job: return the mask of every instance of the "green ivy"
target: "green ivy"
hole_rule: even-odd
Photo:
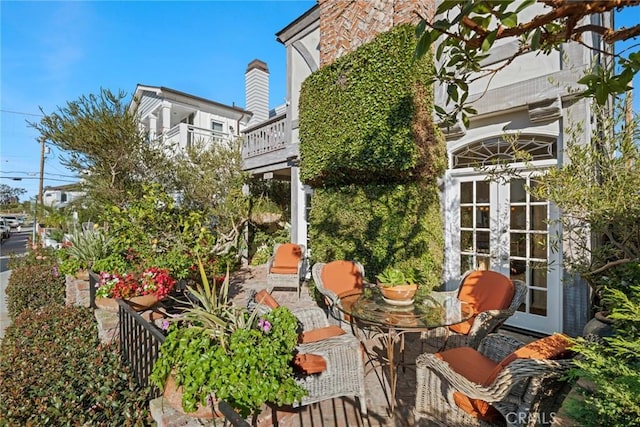
[[[442,224],[437,187],[410,183],[409,184],[384,186],[380,185],[361,186],[355,185],[336,188],[315,190],[310,216],[309,239],[313,261],[328,261],[338,259],[352,259],[363,263],[368,278],[373,278],[388,266],[418,268],[425,274],[425,288],[431,288],[440,284],[443,250]]]
[[[313,261],[329,261],[337,259],[352,259],[362,262],[368,277],[372,278],[389,266],[420,269],[425,275],[427,280],[418,292],[422,293],[440,284],[443,258],[443,230],[437,181],[446,168],[446,146],[443,137],[432,121],[433,97],[429,81],[432,65],[428,55],[417,61],[413,57],[416,42],[414,26],[402,25],[378,36],[371,42],[344,56],[314,73],[303,83],[300,101],[300,126],[301,180],[315,188],[309,219],[309,242]]]
[[[302,85],[300,103],[300,133],[301,181],[316,187],[357,183],[388,183],[412,181],[419,177],[432,178],[440,173],[444,165],[444,147],[431,122],[432,92],[427,82],[431,67],[428,57],[414,61],[413,53],[416,43],[414,26],[402,25],[382,34],[371,42],[340,58],[309,76]]]

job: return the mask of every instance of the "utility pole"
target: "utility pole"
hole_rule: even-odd
[[[39,138],[41,144],[40,163],[39,189],[38,198],[38,202],[42,208],[43,205],[43,184],[44,174],[45,152],[45,140],[43,136]]]

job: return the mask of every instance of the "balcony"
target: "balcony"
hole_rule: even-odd
[[[168,144],[177,144],[179,147],[184,148],[190,147],[193,142],[200,141],[206,144],[227,142],[232,136],[231,134],[198,127],[184,123],[179,123],[179,124],[169,129],[164,135],[164,141]]]
[[[298,155],[298,148],[297,144],[292,144],[288,141],[287,122],[287,118],[286,114],[281,114],[244,131],[244,140],[242,150],[242,156],[244,163],[244,169],[257,171],[265,168],[269,169],[271,166],[286,167],[287,158]]]

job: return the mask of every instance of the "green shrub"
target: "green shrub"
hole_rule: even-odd
[[[335,189],[316,189],[310,216],[309,238],[313,262],[325,262],[338,259],[357,260],[363,264],[368,278],[373,278],[388,266],[417,268],[425,274],[424,288],[429,289],[440,284],[443,256],[442,222],[438,200],[437,188],[413,184],[382,186],[352,186]]]
[[[7,302],[7,307],[10,318],[14,320],[24,309],[35,309],[51,303],[64,305],[65,291],[65,277],[58,272],[56,259],[53,252],[49,250],[38,249],[21,258],[14,259],[11,264],[12,272],[6,288]]]
[[[95,323],[91,310],[84,308],[49,305],[37,310],[24,310],[7,330],[0,348],[0,425],[27,425],[38,426],[61,425],[149,425],[147,410],[146,393],[136,390],[131,375],[121,367],[118,353],[114,347],[99,345]]]
[[[626,289],[629,296],[619,289],[610,289],[605,292],[607,306],[612,308],[609,318],[614,319],[615,335],[604,339],[600,342],[592,342],[579,338],[573,349],[579,353],[576,363],[577,367],[571,372],[573,378],[583,378],[577,385],[578,398],[571,398],[567,405],[569,414],[579,425],[587,427],[606,426],[640,426],[640,406],[638,400],[640,393],[640,309],[640,284],[635,284]]]

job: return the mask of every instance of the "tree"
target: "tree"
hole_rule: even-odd
[[[611,95],[620,94],[627,91],[634,76],[640,69],[640,52],[633,52],[635,45],[625,50],[632,52],[625,56],[626,51],[615,53],[612,44],[640,36],[640,25],[616,30],[604,22],[600,25],[582,22],[584,17],[640,5],[639,0],[583,1],[564,0],[484,1],[441,1],[433,20],[423,17],[417,28],[418,43],[416,47],[416,56],[420,57],[436,46],[435,57],[437,64],[432,82],[437,80],[446,86],[448,104],[453,107],[450,111],[436,105],[436,112],[445,123],[454,123],[458,117],[468,126],[468,116],[475,113],[468,100],[469,83],[486,77],[489,83],[493,76],[523,54],[535,51],[546,54],[559,49],[564,42],[576,42],[594,50],[605,59],[616,61],[616,67],[606,66],[596,67],[577,82],[586,86],[582,95],[594,97],[598,104],[603,105]],[[518,39],[518,49],[507,59],[499,64],[484,65],[483,61],[496,41],[502,39]],[[519,22],[520,16],[528,9],[541,3],[545,6],[544,13],[536,15],[528,22]],[[588,45],[584,40],[586,34],[599,34],[606,49]]]
[[[216,241],[211,250],[216,254],[228,253],[231,248],[236,249],[248,217],[248,196],[243,193],[243,185],[247,182],[248,174],[242,170],[242,158],[240,140],[207,144],[202,141],[195,141],[186,151],[178,151],[172,160],[174,174],[171,182],[167,184],[167,188],[180,195],[180,201],[184,207],[196,210],[206,211],[210,214],[215,225]]]
[[[147,141],[140,129],[136,112],[130,112],[125,101],[126,94],[121,91],[116,94],[102,88],[99,94],[83,95],[75,101],[68,102],[66,106],[49,115],[45,114],[39,122],[29,124],[40,132],[41,137],[64,151],[67,157],[61,157],[61,163],[84,178],[83,186],[91,201],[99,204],[110,203],[122,206],[130,196],[136,197],[142,194],[142,184],[155,180],[166,171],[172,170],[168,166],[165,154],[155,141]]]
[[[26,190],[22,188],[17,188],[11,187],[5,184],[0,184],[0,205],[16,204],[19,203],[19,196],[26,193]]]

